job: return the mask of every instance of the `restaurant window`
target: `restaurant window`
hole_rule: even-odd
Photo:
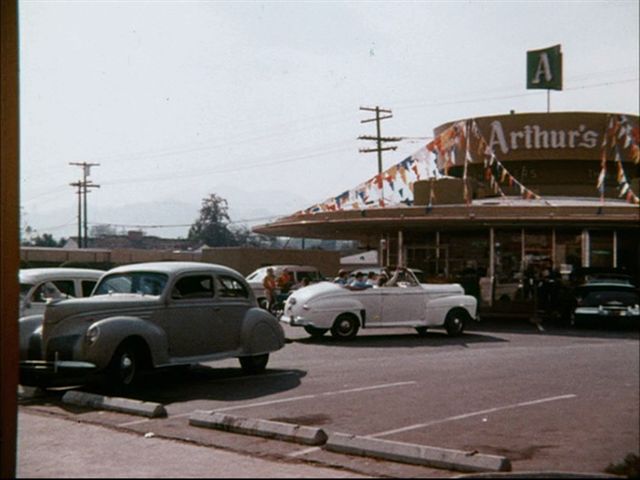
[[[609,230],[605,231],[589,230],[590,240],[590,267],[613,267],[613,232]]]

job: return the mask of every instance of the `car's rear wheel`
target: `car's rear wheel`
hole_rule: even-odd
[[[316,338],[322,337],[329,329],[323,328],[319,328],[312,326],[304,326],[304,329],[311,337]]]
[[[419,336],[426,336],[428,332],[428,331],[427,327],[416,327],[415,329],[417,332]]]
[[[331,333],[334,338],[342,340],[348,340],[352,339],[356,336],[359,329],[359,321],[353,314],[341,314],[336,319],[331,329]]]
[[[143,356],[140,348],[134,342],[128,341],[119,345],[114,354],[109,365],[107,373],[108,379],[111,387],[120,390],[125,390],[134,386],[139,383],[142,366]]]
[[[457,308],[450,311],[447,315],[445,321],[445,328],[449,336],[458,336],[462,334],[464,330],[466,322],[468,321],[469,317],[468,313],[464,309]]]
[[[260,355],[239,357],[239,360],[242,368],[245,373],[252,374],[260,373],[265,371],[269,358],[269,353]]]

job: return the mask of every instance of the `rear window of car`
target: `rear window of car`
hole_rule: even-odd
[[[640,303],[640,296],[636,293],[632,291],[624,292],[626,291],[607,290],[603,291],[595,291],[589,292],[583,297],[582,306],[590,306],[609,305],[609,304],[626,306],[638,304]]]
[[[171,298],[178,299],[192,299],[213,298],[214,294],[213,278],[209,275],[197,274],[199,275],[189,275],[179,279],[172,290]]]
[[[294,273],[297,277],[297,281],[300,282],[304,279],[309,279],[310,282],[319,282],[321,279],[319,272],[315,271],[299,271]]]
[[[228,298],[248,298],[249,294],[246,288],[241,282],[234,278],[229,276],[224,276],[222,275],[217,277],[218,291],[219,297]]]

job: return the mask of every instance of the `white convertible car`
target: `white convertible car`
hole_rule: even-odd
[[[477,302],[474,296],[465,295],[463,287],[458,284],[421,284],[410,271],[404,270],[400,278],[383,286],[359,290],[352,290],[334,283],[322,282],[305,287],[294,292],[287,300],[281,321],[292,326],[304,327],[305,331],[315,337],[323,336],[329,329],[335,338],[345,340],[354,338],[360,328],[377,328],[404,327],[415,328],[419,335],[424,335],[428,328],[445,328],[448,334],[452,336],[461,335],[468,321],[477,319]]]

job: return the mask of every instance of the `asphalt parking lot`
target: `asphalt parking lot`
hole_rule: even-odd
[[[609,464],[621,462],[628,453],[639,454],[639,363],[640,355],[638,330],[573,330],[551,325],[539,329],[527,322],[493,321],[471,326],[464,335],[455,339],[436,329],[423,338],[408,329],[362,331],[353,342],[342,343],[328,336],[312,341],[303,330],[285,326],[288,342],[283,350],[273,353],[266,373],[255,376],[243,375],[236,360],[229,360],[150,375],[130,398],[164,405],[168,415],[164,418],[148,418],[61,403],[63,391],[48,391],[44,396],[21,399],[20,412],[51,415],[141,435],[148,434],[285,462],[333,467],[355,474],[394,477],[421,477],[456,476],[459,472],[334,452],[317,447],[193,426],[188,421],[195,411],[222,412],[252,418],[317,427],[329,431],[400,442],[508,457],[514,472],[567,472],[604,473]],[[85,387],[81,390],[104,394],[99,387]]]

